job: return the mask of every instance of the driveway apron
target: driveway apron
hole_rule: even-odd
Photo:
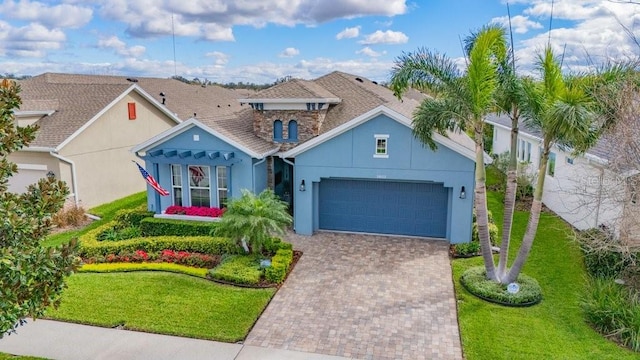
[[[302,250],[304,254],[283,286],[273,299],[245,341],[247,345],[302,351],[362,359],[462,359],[461,349],[450,263],[448,257],[448,245],[445,241],[355,234],[320,233],[310,237],[288,234],[288,240],[294,244],[294,248]]]

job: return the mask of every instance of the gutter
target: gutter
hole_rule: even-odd
[[[267,158],[265,156],[264,158],[257,162],[253,164],[252,184],[253,192],[256,193],[255,183],[256,175],[256,169],[257,165],[259,165],[265,162]]]
[[[75,164],[73,161],[58,154],[53,151],[50,151],[49,154],[54,157],[64,162],[69,164],[71,166],[72,180],[72,188],[74,196],[74,202],[76,206],[79,206],[79,199],[77,181],[77,174]]]

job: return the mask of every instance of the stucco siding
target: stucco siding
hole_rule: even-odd
[[[211,181],[211,203],[213,207],[218,204],[215,167],[220,166],[228,167],[228,180],[230,185],[228,191],[228,198],[240,196],[242,188],[253,191],[254,186],[253,171],[253,161],[251,157],[237,148],[197,127],[193,127],[153,147],[146,151],[145,159],[147,170],[151,172],[154,168],[154,164],[158,164],[158,172],[154,175],[163,188],[172,191],[171,172],[171,164],[182,165],[182,176],[185,186],[183,190],[183,205],[191,205],[188,188],[188,180],[187,165],[209,166]],[[149,196],[149,210],[157,212],[161,212],[173,203],[173,196],[160,197],[159,207],[155,205],[154,196]],[[257,169],[263,169],[262,175],[255,182],[257,188],[266,187],[266,168],[258,164]],[[212,158],[207,155],[199,158],[194,158],[193,153],[204,151],[208,153],[219,152],[217,157]],[[157,150],[171,151],[176,150],[176,154],[168,157],[164,154],[156,156],[150,156]],[[190,155],[183,157],[180,154],[186,151],[192,151]],[[233,153],[233,158],[225,159],[223,155]]]
[[[617,184],[615,175],[583,156],[575,156],[553,145],[551,151],[555,156],[555,162],[553,174],[549,172],[549,165],[546,172],[545,182],[542,201],[547,207],[578,229],[582,230],[605,225],[613,229],[619,229],[622,216],[623,193],[624,189]],[[541,154],[540,153],[541,142],[531,135],[520,133],[519,139],[531,144],[530,161],[529,170],[533,176],[537,174]],[[497,154],[508,150],[510,146],[510,131],[495,125],[494,130],[494,148]]]
[[[78,183],[78,193],[82,206],[88,208],[120,198],[145,189],[145,183],[136,167],[130,161],[137,159],[128,151],[131,147],[175,125],[175,122],[135,92],[131,92],[128,96],[122,99],[60,150],[60,155],[74,162],[76,167]],[[132,102],[136,104],[136,120],[129,120],[127,104]]]
[[[310,234],[318,228],[317,219],[318,187],[322,178],[377,179],[391,181],[421,181],[441,183],[449,189],[449,218],[447,229],[447,239],[453,243],[470,241],[471,232],[472,194],[475,165],[473,161],[443,146],[434,151],[425,147],[413,136],[411,129],[385,116],[381,115],[361,125],[335,137],[297,156],[295,160],[294,180],[297,187],[304,180],[310,190],[302,192],[296,190],[294,212],[296,233]],[[375,158],[375,135],[388,135],[388,158]],[[459,193],[463,185],[469,195],[464,199],[459,199]]]

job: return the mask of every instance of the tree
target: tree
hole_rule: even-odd
[[[24,194],[16,194],[8,192],[8,178],[17,171],[17,166],[8,160],[8,155],[28,145],[35,138],[36,126],[20,127],[15,126],[14,111],[20,107],[19,87],[16,83],[5,79],[0,84],[0,173],[0,248],[0,337],[16,328],[27,317],[37,318],[43,315],[49,305],[57,306],[62,292],[65,286],[65,279],[79,266],[79,260],[75,255],[76,246],[75,242],[55,248],[45,248],[40,244],[51,228],[51,217],[62,207],[69,192],[65,184],[54,179],[41,179],[37,184],[29,186]]]
[[[215,231],[215,235],[228,237],[240,241],[246,241],[249,245],[251,253],[257,254],[261,252],[264,244],[274,235],[280,235],[284,234],[286,227],[292,223],[292,216],[287,212],[288,204],[282,201],[270,190],[266,190],[258,195],[256,195],[247,190],[243,190],[240,198],[232,199],[228,204],[222,219],[217,225]]]
[[[489,235],[487,211],[483,137],[484,121],[485,116],[494,111],[496,106],[496,94],[499,84],[499,69],[507,57],[507,48],[504,29],[496,26],[486,26],[477,33],[468,51],[468,64],[464,73],[460,73],[454,61],[440,54],[422,48],[414,53],[404,54],[397,59],[391,75],[391,87],[396,95],[400,96],[410,87],[427,91],[434,96],[426,98],[415,111],[413,121],[413,131],[415,136],[432,149],[437,147],[432,137],[433,130],[445,136],[447,131],[473,129],[475,145],[475,158],[476,162],[474,199],[481,250],[488,279],[497,281]]]
[[[520,248],[512,266],[503,282],[507,283],[515,281],[529,255],[537,231],[542,205],[542,197],[551,146],[556,144],[573,149],[575,154],[581,154],[596,143],[599,132],[598,128],[605,117],[594,97],[589,94],[586,84],[587,77],[564,77],[561,70],[560,61],[555,57],[551,48],[547,46],[543,54],[538,59],[538,69],[541,75],[541,81],[534,81],[530,79],[524,82],[524,96],[521,106],[524,122],[532,127],[540,130],[542,134],[542,146],[540,163],[537,171],[536,184],[527,227]],[[606,79],[607,75],[599,78]]]

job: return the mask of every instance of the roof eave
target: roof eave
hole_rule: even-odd
[[[248,99],[237,99],[241,103],[322,103],[337,104],[341,102],[341,98],[252,98]]]

